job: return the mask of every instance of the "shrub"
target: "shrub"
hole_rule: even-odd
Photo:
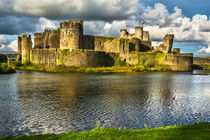
[[[16,71],[10,67],[8,67],[7,63],[0,63],[0,74],[13,73]]]
[[[122,59],[119,57],[115,60],[115,64],[113,65],[122,67],[129,66],[127,62],[125,61],[127,60],[122,61],[124,60],[120,60]]]

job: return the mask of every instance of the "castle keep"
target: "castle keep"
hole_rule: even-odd
[[[144,31],[142,27],[139,26],[135,28],[135,33],[131,34],[125,29],[120,29],[120,37],[107,37],[87,35],[83,35],[83,21],[79,20],[71,20],[69,21],[60,23],[60,28],[56,30],[45,30],[44,33],[34,33],[34,46],[32,49],[32,45],[31,36],[24,34],[20,37],[18,37],[18,52],[21,56],[23,63],[29,62],[35,65],[46,67],[54,67],[60,65],[70,66],[89,67],[109,66],[113,66],[117,58],[121,58],[124,62],[125,61],[130,65],[139,65],[141,61],[143,65],[149,65],[153,66],[160,65],[166,65],[173,70],[178,71],[192,71],[192,62],[193,54],[180,54],[180,49],[174,49],[174,51],[171,51],[173,43],[174,35],[170,34],[166,34],[163,40],[163,44],[162,44],[154,49],[150,40],[150,36],[148,31]],[[156,60],[161,56],[165,56],[161,62]],[[163,55],[155,55],[153,54],[165,54]]]

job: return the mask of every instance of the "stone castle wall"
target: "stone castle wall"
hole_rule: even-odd
[[[210,59],[194,59],[193,62],[193,67],[196,69],[204,69],[205,65],[206,65],[210,66]]]
[[[130,65],[132,66],[141,65],[148,67],[162,66],[166,66],[172,70],[175,71],[192,71],[192,65],[191,65],[193,62],[192,58],[192,54],[180,55],[166,54],[156,53],[158,54],[142,53],[138,54],[134,53],[108,53],[99,51],[87,50],[84,51],[80,49],[79,50],[61,49],[35,49],[31,50],[31,63],[38,66],[47,67],[55,67],[60,65],[67,66],[87,67],[114,66],[115,60],[119,57]]]
[[[192,71],[193,55],[194,54],[185,54],[175,55],[171,54],[155,53],[131,53],[129,54],[120,54],[121,59],[127,62],[128,64],[133,65],[140,65],[152,67],[159,66],[166,66],[172,70],[173,71]]]
[[[32,50],[31,51],[31,63],[36,65],[38,66],[49,67],[53,67],[61,65],[66,66],[88,67],[110,66],[113,66],[114,64],[114,60],[120,55],[113,53],[108,53],[97,51],[90,50],[86,50],[83,52],[84,51],[80,49],[78,50],[62,49],[34,49]]]

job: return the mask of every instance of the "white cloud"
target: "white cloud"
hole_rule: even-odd
[[[144,30],[149,30],[152,41],[158,41],[154,42],[153,46],[156,46],[162,39],[166,33],[171,33],[175,34],[175,41],[192,41],[196,42],[201,41],[208,43],[210,42],[210,17],[203,15],[197,14],[190,18],[185,16],[180,8],[174,6],[174,10],[171,14],[168,10],[166,6],[160,3],[156,3],[153,7],[150,6],[146,7],[142,6],[137,0],[130,0],[129,2],[126,0],[58,0],[53,2],[50,0],[2,0],[0,2],[0,13],[17,15],[26,16],[37,19],[35,20],[24,18],[19,19],[18,26],[12,26],[8,27],[7,25],[14,25],[6,23],[7,24],[0,23],[0,32],[11,34],[17,33],[18,35],[21,31],[26,32],[27,29],[29,33],[30,32],[39,32],[45,29],[55,29],[59,27],[59,22],[65,19],[70,19],[74,18],[85,19],[84,26],[84,34],[96,35],[111,36],[120,36],[120,28],[125,28],[126,24],[129,25],[128,29],[130,32],[134,32],[134,27],[140,24],[141,21],[144,21]],[[204,53],[208,52],[210,47],[207,48],[203,47],[199,52]],[[8,22],[13,23],[13,18],[9,18]],[[11,27],[15,27],[17,29],[9,28]],[[10,9],[8,12],[8,7]],[[22,25],[20,23],[23,21]],[[6,31],[6,26],[8,28]],[[11,4],[7,3],[10,2]]]
[[[17,52],[18,50],[17,40],[12,41],[10,42],[5,35],[0,35],[0,52]]]
[[[41,26],[42,31],[44,31],[46,29],[57,29],[59,24],[59,22],[54,20],[50,20],[43,17],[41,17],[40,19],[39,17],[39,21]]]
[[[209,42],[208,47],[204,47],[200,46],[200,50],[197,51],[198,54],[210,54],[210,44]]]
[[[65,19],[72,18],[93,19],[100,19],[104,20],[105,19],[109,20],[116,19],[125,19],[136,13],[138,8],[139,4],[138,0],[130,0],[129,2],[126,0],[58,0],[54,1],[50,0],[1,0],[0,4],[4,5],[8,5],[6,7],[2,6],[0,6],[1,12],[7,13],[10,14],[15,14],[13,13],[23,16],[35,16],[40,17],[40,16],[52,19],[61,19],[59,18]],[[7,10],[10,9],[9,11]]]

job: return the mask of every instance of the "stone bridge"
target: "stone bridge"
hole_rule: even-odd
[[[20,57],[20,54],[16,53],[0,53],[0,63],[4,62],[2,63],[8,63],[8,65],[9,65],[14,62],[17,61],[19,61]]]

